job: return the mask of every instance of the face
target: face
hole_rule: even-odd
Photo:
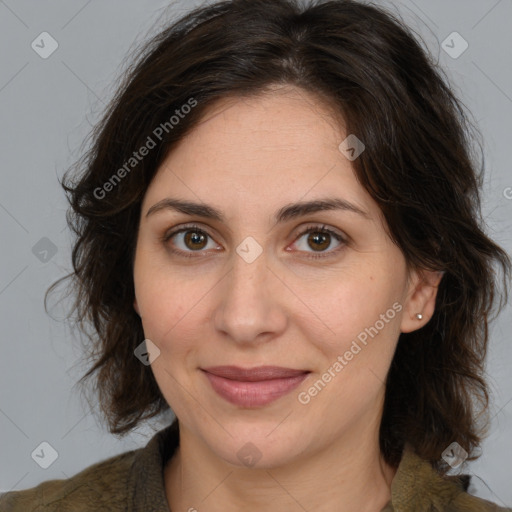
[[[432,314],[434,293],[415,272],[408,273],[403,254],[390,239],[379,207],[357,181],[351,163],[338,146],[348,135],[321,101],[299,89],[283,88],[249,99],[224,99],[210,108],[203,121],[170,153],[157,172],[143,200],[134,267],[136,298],[134,305],[142,320],[145,336],[160,350],[151,367],[160,389],[185,430],[211,454],[239,466],[247,454],[261,467],[272,467],[304,459],[338,443],[359,443],[362,438],[377,436],[384,395],[384,383],[400,333],[419,328]],[[337,202],[337,208],[324,209],[291,207],[313,201]],[[199,204],[204,209],[176,207],[176,201]],[[415,313],[423,313],[423,321],[416,320]]]

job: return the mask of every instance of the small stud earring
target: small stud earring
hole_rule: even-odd
[[[417,313],[419,314],[416,314],[416,318],[419,320],[422,320],[423,316],[421,313]]]

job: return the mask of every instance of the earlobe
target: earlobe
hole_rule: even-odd
[[[440,283],[444,273],[443,271],[426,271],[424,270],[414,274],[407,299],[405,305],[401,325],[401,332],[405,333],[414,331],[424,326],[430,320],[434,313],[438,287]]]

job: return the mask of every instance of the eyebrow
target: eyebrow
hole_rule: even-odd
[[[370,215],[364,210],[344,199],[338,198],[327,198],[295,203],[286,205],[279,209],[275,214],[274,218],[277,223],[285,222],[314,212],[338,210],[351,212],[362,216],[367,219],[370,219]],[[226,221],[222,212],[216,208],[210,205],[172,198],[166,198],[153,205],[147,212],[146,217],[160,211],[169,209],[192,216],[198,216],[218,221],[222,223]]]

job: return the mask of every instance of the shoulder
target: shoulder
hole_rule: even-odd
[[[0,495],[0,511],[5,512],[50,512],[54,510],[61,512],[83,512],[91,510],[92,504],[95,511],[126,511],[127,489],[130,472],[136,453],[140,450],[133,450],[110,458],[90,466],[69,479],[47,481],[27,490],[8,492]]]
[[[429,462],[422,459],[416,454],[411,446],[406,445],[398,470],[392,483],[392,496],[393,510],[407,512],[421,510],[429,510],[439,512],[512,512],[512,508],[502,508],[495,504],[472,495],[467,492],[469,477],[465,475],[457,476],[441,476],[432,466]]]
[[[453,504],[452,508],[446,509],[455,512],[470,512],[474,511],[483,512],[512,512],[512,508],[506,508],[500,507],[494,503],[469,494],[466,492],[462,492],[456,499]]]

